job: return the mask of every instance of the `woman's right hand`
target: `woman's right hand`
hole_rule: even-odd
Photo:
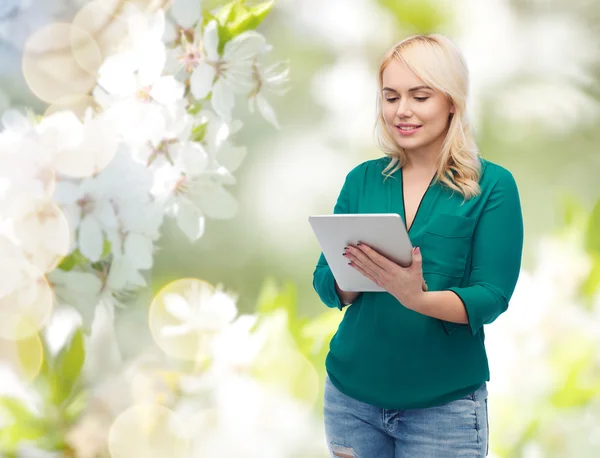
[[[338,285],[336,280],[335,283],[335,288],[338,295],[338,296],[343,304],[346,305],[352,304],[360,293],[361,292],[345,291],[341,290]]]

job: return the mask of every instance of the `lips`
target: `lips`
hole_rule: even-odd
[[[412,135],[418,131],[422,128],[422,125],[397,125],[396,128],[397,132],[404,136]]]

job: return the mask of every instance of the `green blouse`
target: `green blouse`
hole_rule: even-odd
[[[518,189],[512,174],[498,165],[480,158],[482,166],[480,183],[481,194],[464,202],[462,195],[433,180],[424,196],[408,233],[413,245],[421,248],[424,277],[430,291],[450,290],[459,296],[464,304],[469,320],[468,324],[446,322],[408,309],[388,292],[362,292],[346,310],[337,331],[331,341],[325,367],[333,384],[346,395],[381,408],[396,409],[423,408],[442,404],[462,398],[490,379],[488,363],[484,342],[484,325],[491,323],[506,310],[519,275],[523,243],[523,224]],[[391,159],[384,157],[362,163],[348,173],[334,209],[334,213],[397,213],[405,220],[404,212],[401,168],[385,181],[382,172]],[[323,303],[329,307],[342,309],[343,305],[335,291],[334,278],[322,252],[314,272],[313,286]]]

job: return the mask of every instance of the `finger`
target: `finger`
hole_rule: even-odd
[[[355,269],[364,276],[368,278],[372,281],[379,286],[379,284],[377,280],[371,275],[369,273],[353,262],[350,262],[351,267],[352,267]]]
[[[346,253],[347,253],[353,256],[353,260],[356,260],[363,268],[367,268],[375,274],[382,271],[382,268],[378,265],[366,254],[361,250],[357,246],[349,245],[346,249]]]
[[[352,250],[347,250],[345,256],[348,259],[358,266],[374,278],[378,277],[378,271],[380,268],[373,263],[369,258],[357,249]],[[363,255],[359,257],[354,254],[352,254],[356,252]]]
[[[373,263],[382,269],[388,271],[397,265],[392,261],[382,255],[372,248],[368,246],[363,243],[359,242],[356,247],[361,250],[365,255],[369,257]]]
[[[419,247],[418,246],[413,249],[413,256],[412,263],[410,267],[417,270],[418,272],[422,272],[422,255]]]
[[[422,286],[422,290],[426,292],[427,290],[428,292],[428,289],[426,281],[423,278]]]

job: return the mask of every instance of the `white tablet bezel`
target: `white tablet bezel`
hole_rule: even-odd
[[[313,215],[309,216],[309,222],[340,289],[344,291],[375,292],[382,292],[386,290],[359,272],[348,264],[348,259],[343,256],[345,246],[349,244],[355,245],[360,241],[364,243],[389,259],[404,267],[409,266],[412,261],[412,245],[401,216],[396,213],[368,213],[364,214],[345,214]]]

